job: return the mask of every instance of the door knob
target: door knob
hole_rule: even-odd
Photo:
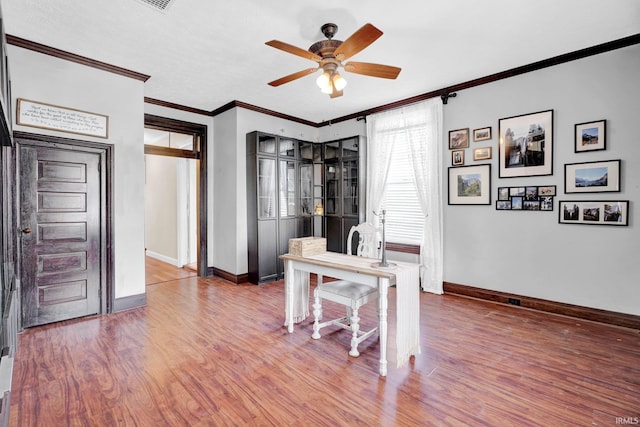
[[[32,230],[28,227],[25,228],[21,230],[24,234],[28,234],[32,232]]]

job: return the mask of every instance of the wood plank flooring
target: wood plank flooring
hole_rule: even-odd
[[[373,338],[362,344],[360,358],[348,357],[349,332],[327,328],[321,340],[311,340],[311,319],[307,319],[290,335],[283,326],[284,298],[282,281],[259,286],[246,284],[236,285],[217,278],[186,277],[147,286],[147,306],[118,313],[58,323],[30,329],[20,334],[15,362],[10,412],[10,426],[444,426],[563,426],[616,425],[640,415],[640,331],[530,311],[526,309],[453,296],[421,295],[421,328],[422,352],[409,365],[399,369],[391,362],[387,378],[377,376],[378,343]],[[364,323],[375,322],[375,307],[367,306],[362,313]],[[395,289],[390,290],[391,318],[395,312]],[[338,307],[328,309],[329,314],[338,314]]]
[[[146,259],[146,286],[178,279],[197,276],[197,271],[190,266],[186,266],[183,268],[177,268],[157,259],[147,256]]]

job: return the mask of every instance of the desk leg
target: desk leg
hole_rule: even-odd
[[[388,312],[388,296],[389,278],[378,278],[379,298],[378,297],[379,316],[379,329],[380,351],[379,372],[381,376],[387,376],[387,339],[388,317],[387,310]]]
[[[289,333],[293,333],[294,329],[294,316],[293,314],[295,277],[294,272],[293,266],[293,262],[284,259],[285,269],[285,324],[287,325]]]

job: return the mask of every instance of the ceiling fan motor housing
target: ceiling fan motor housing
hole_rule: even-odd
[[[337,33],[338,27],[336,24],[332,23],[325,23],[321,28],[322,33],[329,39],[332,39],[335,34]]]

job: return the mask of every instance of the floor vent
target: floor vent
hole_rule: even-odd
[[[157,10],[164,11],[166,11],[173,2],[175,0],[137,0],[141,3],[148,5]]]

